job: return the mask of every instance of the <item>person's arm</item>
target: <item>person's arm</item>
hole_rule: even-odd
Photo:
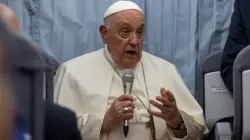
[[[81,134],[82,139],[91,140],[99,140],[104,117],[105,113],[106,112],[100,113],[87,113],[82,111],[84,106],[87,105],[80,99],[83,99],[80,92],[79,87],[77,87],[78,84],[72,76],[67,70],[66,66],[62,65],[61,65],[58,70],[55,77],[54,97],[54,101],[55,103],[68,108],[75,112],[76,114],[78,128]]]
[[[65,140],[80,140],[82,139],[80,135],[80,133],[77,127],[77,125],[76,116],[74,112],[69,109],[66,108],[52,103],[48,101],[45,101],[45,130],[44,128],[45,134],[45,139],[47,140],[51,140],[60,139],[65,136]]]
[[[167,127],[167,132],[171,138],[173,140],[184,140],[197,139],[201,138],[205,130],[205,127],[196,122],[193,117],[188,115],[188,114],[183,111],[180,110],[181,115],[184,122],[184,129],[180,130],[174,130],[169,127]]]
[[[247,37],[246,34],[241,15],[241,12],[239,4],[239,0],[235,0],[234,9],[234,11],[231,20],[231,25],[230,25],[228,38],[225,45],[223,52],[222,60],[221,65],[221,76],[225,84],[229,91],[233,92],[233,66],[235,59],[240,51],[248,45]]]
[[[185,125],[185,128],[181,130],[174,130],[169,127],[167,127],[167,132],[171,138],[171,139],[176,140],[183,140],[198,139],[202,137],[207,128],[206,127],[203,114],[203,110],[202,109],[195,99],[186,86],[179,73],[178,72],[177,68],[173,65],[172,64],[171,69],[172,69],[170,78],[169,76],[168,78],[169,82],[168,90],[172,92],[172,93],[175,97],[178,109],[180,113],[182,119]],[[169,71],[169,66],[168,68],[164,67],[166,68],[162,68],[166,71],[168,69]]]

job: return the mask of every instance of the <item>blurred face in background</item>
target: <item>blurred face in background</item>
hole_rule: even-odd
[[[10,28],[13,32],[18,32],[20,31],[19,22],[17,17],[15,13],[9,8],[7,6],[0,3],[0,19],[6,23]]]
[[[6,60],[4,60],[4,54],[3,45],[0,37],[0,140],[11,140],[13,139],[15,120],[14,104],[14,100],[12,97],[12,93],[9,86],[8,82],[7,82],[5,66],[4,64]],[[15,13],[9,8],[7,6],[0,3],[0,20],[2,20],[9,27],[11,31],[15,32],[19,32],[20,31],[19,22],[17,17]]]
[[[144,35],[144,14],[136,10],[127,10],[112,15],[106,18],[105,21],[105,25],[100,26],[100,32],[103,40],[105,44],[107,44],[111,55],[116,64],[122,68],[131,68],[135,66],[140,60],[142,55],[142,47]]]
[[[0,140],[11,140],[12,138],[14,122],[14,112],[13,103],[11,98],[11,94],[9,88],[7,84],[6,77],[3,65],[4,60],[3,59],[3,50],[1,46],[0,49]]]

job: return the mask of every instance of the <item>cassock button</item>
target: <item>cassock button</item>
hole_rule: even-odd
[[[140,110],[138,107],[137,110]]]

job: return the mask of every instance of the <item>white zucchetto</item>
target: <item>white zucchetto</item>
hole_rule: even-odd
[[[135,10],[139,11],[143,13],[142,9],[135,3],[134,2],[121,0],[122,1],[118,1],[112,4],[107,10],[104,15],[104,19],[109,16],[116,13],[127,10]]]

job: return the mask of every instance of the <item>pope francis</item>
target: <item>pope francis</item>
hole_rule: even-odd
[[[68,61],[60,66],[55,77],[55,102],[71,109],[77,113],[78,127],[84,140],[124,140],[123,126],[124,120],[129,120],[129,131],[126,140],[133,140],[195,140],[200,139],[206,129],[203,114],[203,110],[192,96],[179,75],[174,65],[164,60],[143,51],[142,50],[142,45],[144,33],[144,15],[139,6],[132,2],[128,1],[118,1],[111,5],[104,14],[104,25],[101,25],[99,29],[103,42],[106,44],[104,48]],[[122,79],[122,74],[124,69],[132,69],[135,76],[131,95],[124,95]]]

